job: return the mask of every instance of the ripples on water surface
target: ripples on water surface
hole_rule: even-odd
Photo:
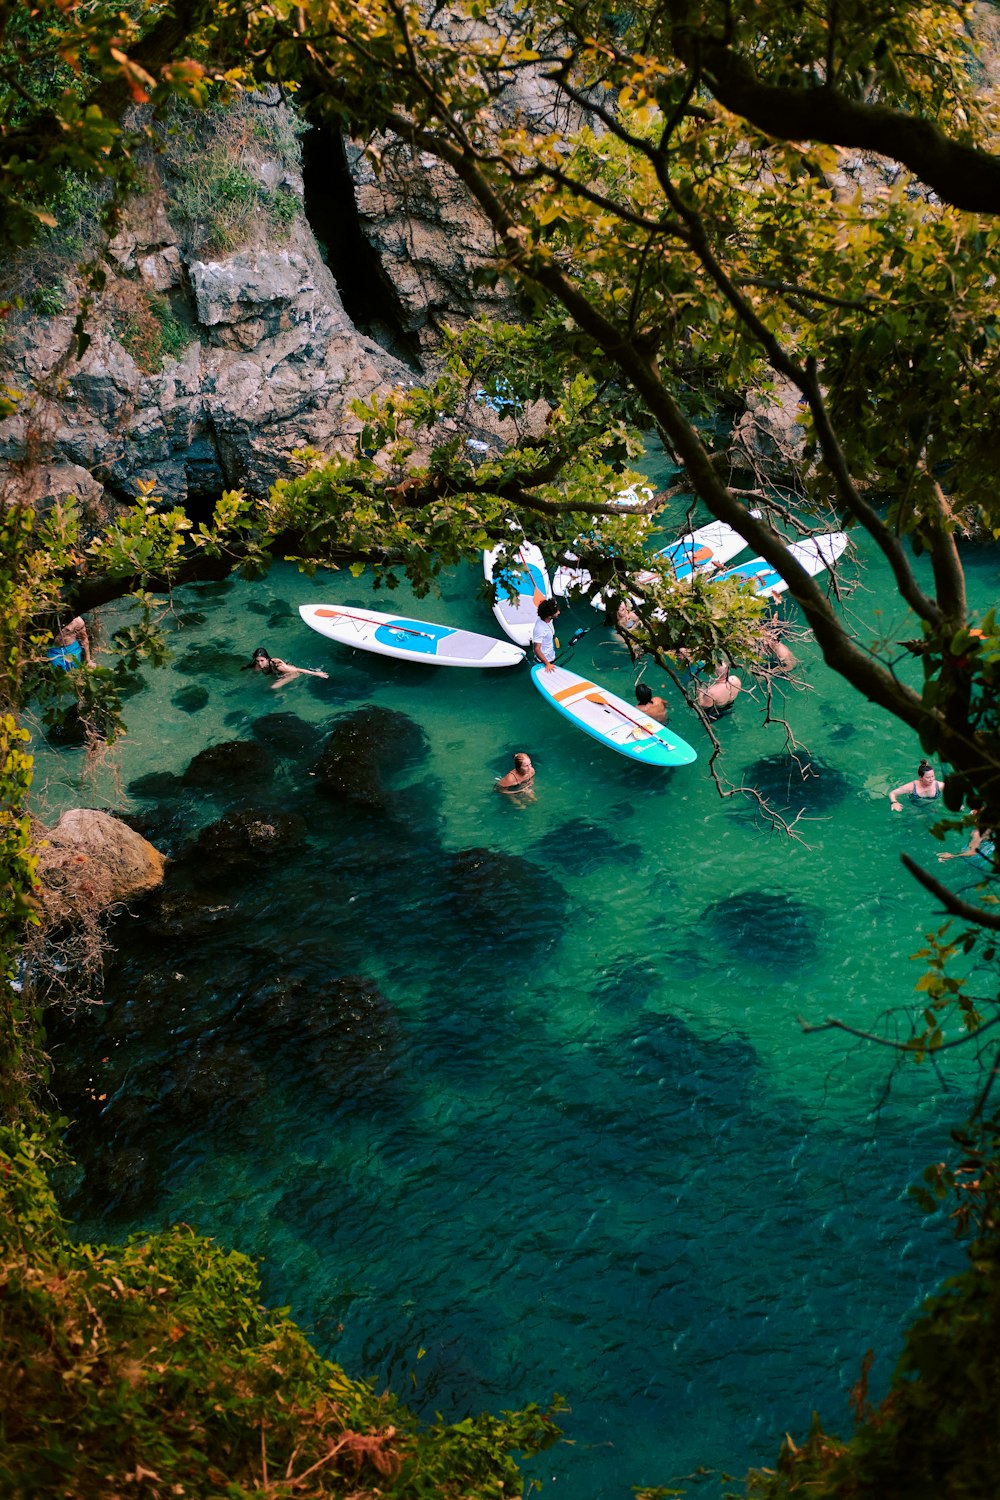
[[[885,1098],[886,1056],[833,1033],[804,1037],[795,1018],[837,1015],[859,1026],[911,991],[919,972],[908,960],[934,917],[897,862],[932,816],[919,808],[892,815],[884,791],[915,772],[916,742],[830,676],[811,645],[787,707],[798,737],[827,773],[802,793],[788,778],[780,731],[745,699],[720,727],[729,776],[748,774],[807,817],[802,844],[759,831],[744,804],[720,802],[701,761],[672,773],[632,765],[577,732],[543,703],[523,672],[446,672],[344,652],[301,627],[293,606],[318,597],[401,608],[409,595],[375,596],[347,576],[308,581],[281,565],[262,583],[188,587],[175,600],[172,662],[130,700],[119,800],[109,779],[79,794],[76,753],[39,751],[39,786],[47,813],[83,801],[140,814],[173,853],[233,806],[284,813],[291,850],[218,879],[195,936],[180,923],[185,886],[213,874],[204,859],[176,867],[158,924],[120,921],[106,1010],[55,1042],[73,1146],[87,1173],[71,1204],[84,1234],[103,1237],[180,1220],[259,1257],[269,1300],[287,1304],[325,1352],[430,1413],[504,1408],[560,1392],[571,1402],[563,1445],[534,1465],[551,1494],[598,1500],[708,1464],[736,1471],[774,1459],[784,1431],[804,1432],[812,1409],[846,1429],[847,1392],[870,1345],[883,1384],[908,1310],[957,1260],[957,1251],[906,1202],[905,1187],[940,1149],[958,1100],[929,1069],[906,1072]],[[367,704],[408,716],[425,736],[392,719],[383,805],[351,808],[322,794],[312,772],[318,747],[340,717]],[[190,786],[176,780],[199,750],[237,737],[266,747],[246,785]],[[493,632],[470,570],[413,613]],[[631,696],[628,656],[599,628],[581,643],[572,666]],[[296,663],[329,668],[330,682],[301,679],[280,691],[239,668],[259,642]],[[537,766],[537,801],[523,809],[490,790],[516,748],[529,748]],[[971,593],[982,607],[996,595],[995,554],[971,559]],[[109,1098],[100,1115],[80,1101],[91,1078]],[[855,618],[872,617],[871,577],[850,606]],[[702,748],[695,724],[675,701],[674,725]],[[900,640],[910,632],[903,614],[878,626]]]

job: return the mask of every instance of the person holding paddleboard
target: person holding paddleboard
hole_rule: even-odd
[[[261,647],[255,650],[248,668],[263,672],[274,677],[273,689],[282,686],[297,675],[309,675],[325,679],[329,677],[325,671],[298,667],[288,663],[279,658],[272,657],[265,648]]]
[[[547,672],[555,669],[555,656],[557,645],[555,638],[555,620],[561,612],[555,598],[550,597],[542,600],[538,607],[538,617],[533,629],[532,638],[533,653],[537,661],[542,664]]]

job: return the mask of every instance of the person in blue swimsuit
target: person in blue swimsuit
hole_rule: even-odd
[[[67,671],[73,670],[84,664],[89,667],[93,666],[91,650],[86,624],[81,616],[76,616],[57,632],[46,652],[47,659],[52,665]]]
[[[973,858],[977,864],[985,866],[992,871],[997,868],[995,846],[995,830],[977,827],[973,828],[967,847],[960,851],[939,853],[938,858],[940,862],[957,858]]]
[[[919,803],[940,798],[944,783],[938,779],[931,764],[925,759],[920,762],[916,779],[900,786],[889,793],[891,809],[895,811],[903,810],[898,798],[903,795],[908,795],[912,803]]]

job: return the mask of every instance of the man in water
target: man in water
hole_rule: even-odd
[[[667,723],[667,706],[662,697],[653,695],[651,689],[644,682],[638,682],[635,687],[635,695],[637,703],[646,715],[662,724]]]
[[[93,663],[87,628],[82,617],[77,615],[55,634],[52,645],[47,648],[46,656],[53,665],[69,671],[83,664],[92,668]]]
[[[723,660],[718,665],[714,679],[709,684],[699,687],[697,694],[697,705],[709,719],[717,719],[723,713],[730,709],[742,687],[741,679],[730,671],[729,663]]]
[[[546,598],[538,605],[538,617],[533,630],[532,641],[534,655],[537,661],[542,664],[547,672],[555,668],[555,620],[561,612],[554,598]]]

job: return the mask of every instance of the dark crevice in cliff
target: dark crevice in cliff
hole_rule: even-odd
[[[342,137],[337,131],[314,121],[302,139],[302,165],[305,212],[322,255],[337,282],[344,308],[356,328],[418,373],[422,373],[418,341],[408,329],[396,293],[377,256],[362,231]]]

